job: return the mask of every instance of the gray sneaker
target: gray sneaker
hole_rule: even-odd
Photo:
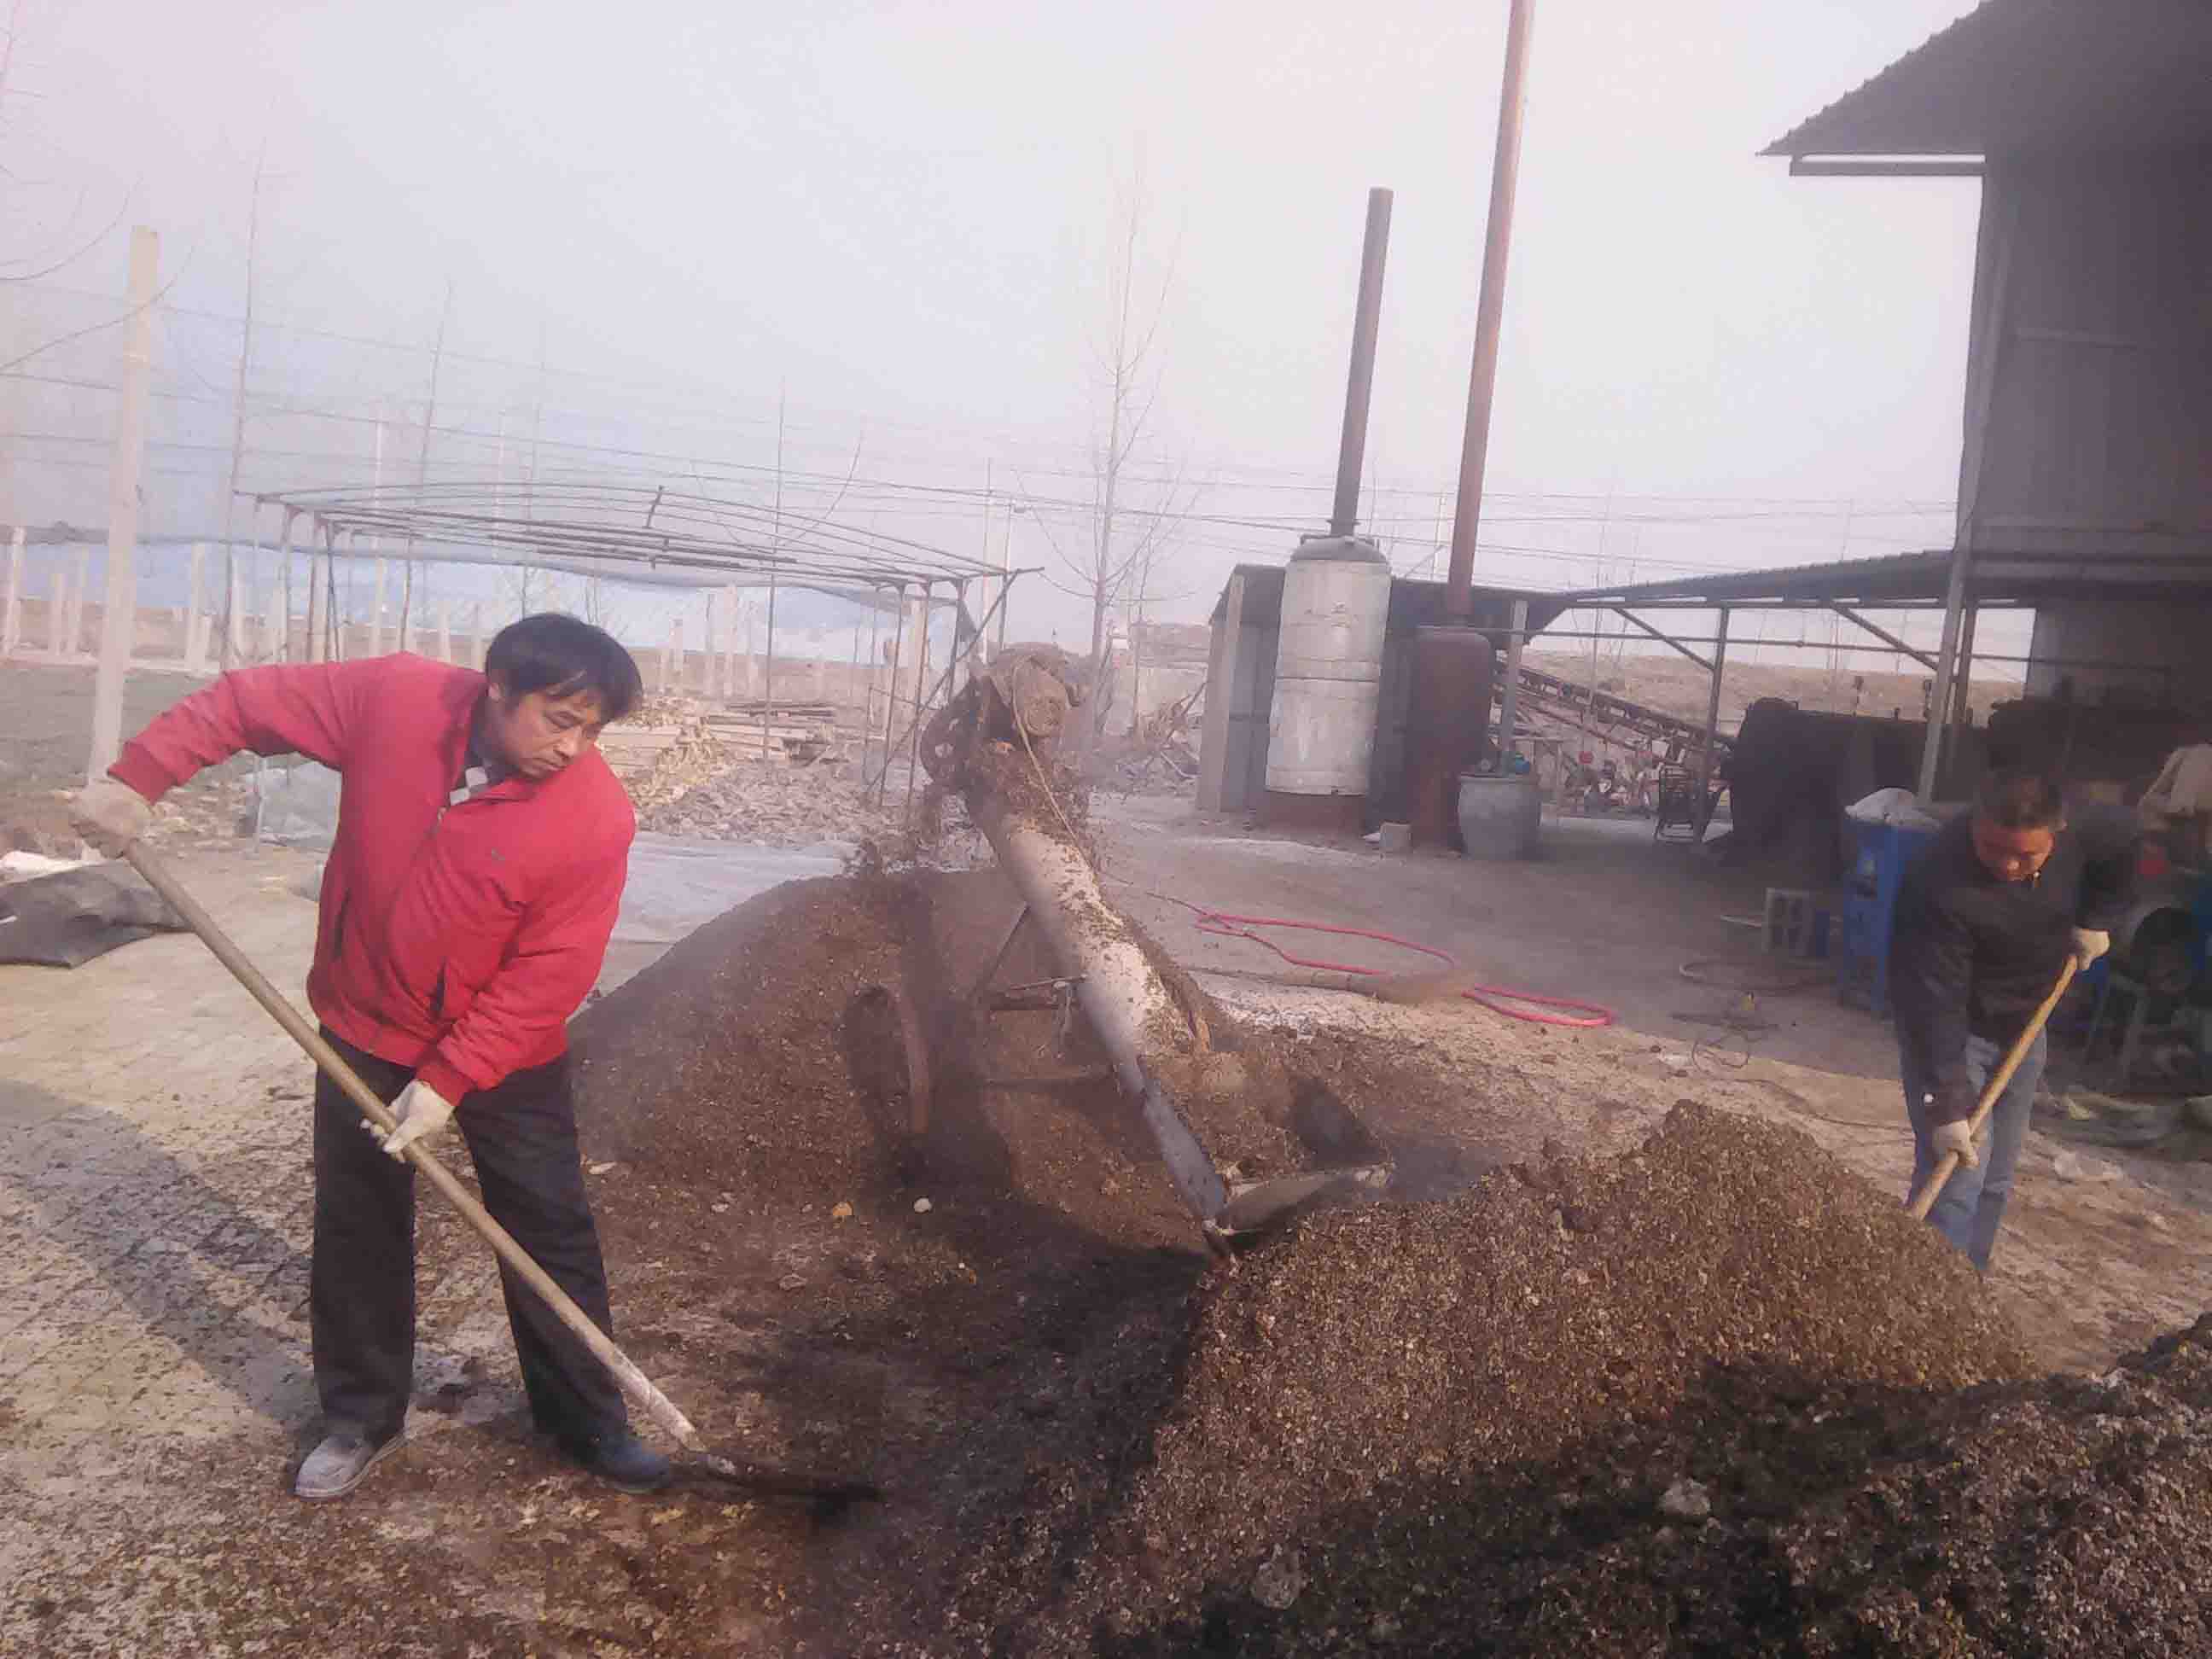
[[[328,1434],[301,1463],[295,1481],[295,1495],[306,1501],[328,1501],[351,1493],[376,1464],[404,1444],[404,1432],[396,1431],[382,1440],[373,1442],[352,1431],[338,1431]]]

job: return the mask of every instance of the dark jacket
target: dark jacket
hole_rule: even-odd
[[[1896,907],[1890,964],[1891,994],[1901,1043],[1923,1074],[1937,1079],[1934,1121],[1970,1118],[1977,1099],[1965,1065],[1968,1035],[2009,1048],[2051,989],[2069,952],[2074,928],[2110,929],[2119,922],[2132,899],[2136,856],[2135,825],[2124,814],[2100,813],[2060,831],[2052,854],[2033,881],[2006,884],[1985,869],[1973,848],[1971,813],[1949,823],[1903,882]]]
[[[511,776],[450,807],[448,797],[462,771],[483,676],[402,653],[343,663],[266,666],[228,673],[167,710],[125,747],[112,774],[149,800],[230,754],[299,752],[340,772],[343,781],[337,835],[322,882],[317,947],[307,988],[311,1006],[327,1025],[358,1048],[410,1068],[450,1102],[559,1056],[566,1048],[566,1023],[594,984],[617,917],[635,821],[628,795],[594,748],[542,782]]]

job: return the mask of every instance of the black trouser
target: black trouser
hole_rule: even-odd
[[[328,1432],[350,1430],[377,1440],[401,1427],[411,1392],[415,1325],[413,1166],[386,1156],[358,1110],[327,1077],[317,1074],[314,1133],[315,1211],[310,1303],[314,1375]],[[566,1057],[513,1075],[492,1090],[469,1093],[453,1120],[465,1137],[489,1212],[603,1330],[612,1332],[605,1267],[580,1168]],[[623,1397],[601,1362],[501,1263],[501,1281],[522,1375],[536,1425],[572,1444],[589,1444],[627,1430]],[[382,1099],[391,1103],[413,1078],[412,1071],[358,1050],[325,1029],[322,1034]]]

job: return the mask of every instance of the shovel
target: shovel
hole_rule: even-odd
[[[1970,1138],[1977,1136],[2057,1006],[2072,983],[2079,963],[2069,955],[2052,988],[1985,1084],[1967,1127]],[[1957,1153],[1946,1153],[1935,1167],[1925,1186],[1909,1205],[1909,1213],[1916,1219],[1924,1220],[1960,1161]]]
[[[880,1489],[868,1482],[766,1468],[710,1450],[695,1425],[553,1280],[446,1167],[420,1145],[410,1145],[403,1152],[516,1274],[604,1364],[626,1397],[695,1457],[695,1472],[720,1483],[733,1483],[752,1495],[798,1498],[830,1504],[881,1498]],[[283,1027],[379,1130],[389,1134],[398,1121],[315,1028],[262,974],[143,843],[132,843],[123,855],[250,994]]]

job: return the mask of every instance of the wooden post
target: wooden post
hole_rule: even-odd
[[[140,489],[152,344],[153,309],[157,289],[160,240],[152,229],[135,226],[131,237],[128,319],[122,356],[115,446],[111,471],[106,589],[87,774],[88,781],[103,776],[119,752],[124,684],[135,632],[137,607],[135,562],[138,534]]]
[[[1200,812],[1222,812],[1242,640],[1244,578],[1241,572],[1231,574],[1224,600],[1224,615],[1212,638],[1201,735],[1197,805]]]
[[[21,598],[25,576],[26,531],[20,526],[14,529],[10,542],[9,577],[4,614],[0,614],[0,657],[14,656],[21,638]]]

